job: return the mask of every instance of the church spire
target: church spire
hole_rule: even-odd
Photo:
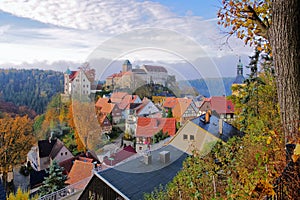
[[[243,65],[241,61],[241,57],[239,57],[239,61],[237,65],[237,76],[241,75],[242,77],[243,75]]]
[[[241,61],[241,57],[239,57],[239,61],[237,65],[237,75],[235,81],[234,80],[233,84],[243,84],[243,83],[245,79],[243,75],[243,65]]]

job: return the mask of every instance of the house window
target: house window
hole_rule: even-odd
[[[85,79],[82,80],[85,81]]]
[[[194,141],[192,140],[194,140],[194,135],[190,135],[190,140]]]
[[[187,140],[188,138],[188,137],[185,133],[183,136],[183,140]]]
[[[67,152],[65,152],[65,155],[67,155]]]
[[[63,156],[63,153],[61,151],[61,156]]]
[[[140,146],[139,148],[140,152],[142,150],[142,146]]]

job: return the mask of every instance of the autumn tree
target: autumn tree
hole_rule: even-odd
[[[35,139],[33,135],[33,129],[32,127],[33,123],[27,116],[21,117],[17,116],[16,118],[5,117],[0,120],[0,171],[3,175],[3,180],[5,187],[7,184],[7,173],[12,171],[13,167],[20,164],[25,163],[28,152],[35,142]]]
[[[299,55],[299,19],[298,15],[299,11],[299,0],[260,0],[256,1],[246,0],[241,1],[231,0],[222,0],[222,7],[218,13],[219,21],[218,23],[229,29],[229,35],[235,35],[239,38],[244,40],[246,44],[254,45],[259,50],[263,50],[273,56],[276,78],[278,98],[279,99],[281,122],[282,122],[286,143],[298,143],[300,138],[299,134],[300,104],[300,78]]]
[[[28,199],[34,200],[38,199],[37,195],[36,197],[31,197],[30,199],[30,193],[29,191],[25,192],[27,191],[22,191],[21,188],[18,188],[17,192],[15,193],[17,194],[11,193],[9,195],[8,200],[30,200]]]
[[[85,152],[86,150],[86,149],[80,137],[79,138],[79,134],[76,128],[74,121],[73,108],[72,104],[69,105],[68,118],[68,123],[71,129],[71,133],[75,134],[74,135],[74,138],[77,145],[77,148],[78,152]]]
[[[100,125],[97,118],[95,109],[95,105],[93,102],[87,101],[81,101],[74,99],[73,98],[72,105],[72,114],[74,125],[75,128],[78,135],[78,139],[80,139],[87,150],[88,149],[95,150],[100,148],[103,144],[102,137],[102,133]]]

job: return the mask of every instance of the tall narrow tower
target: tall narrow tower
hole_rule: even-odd
[[[241,61],[241,59],[239,56],[239,61],[237,65],[237,75],[235,81],[234,80],[233,84],[243,84],[245,79],[243,75],[243,65]]]
[[[129,60],[125,60],[125,62],[123,64],[122,68],[122,72],[125,72],[132,71],[132,65]]]

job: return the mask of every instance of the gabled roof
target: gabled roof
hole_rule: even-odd
[[[177,102],[177,98],[175,97],[167,97],[164,102],[163,105],[164,108],[174,108]]]
[[[79,161],[81,160],[75,160],[75,161],[68,176],[68,180],[65,182],[68,184],[72,184],[77,183],[82,180],[92,176],[93,172],[92,171],[94,168],[94,164],[89,162]],[[83,185],[82,189],[84,187]]]
[[[173,109],[172,110],[173,115],[178,121],[186,111],[187,109],[191,104],[193,102],[192,99],[184,98],[176,98],[177,102]]]
[[[231,100],[226,99],[226,97],[224,96],[213,96],[208,99],[208,100],[211,104],[211,110],[215,110],[216,112],[220,114],[229,113],[234,113],[234,106]]]
[[[54,139],[50,140],[40,140],[38,141],[39,157],[41,158],[45,157],[49,157],[50,154],[57,140],[58,139]]]
[[[110,159],[106,156],[104,157],[103,162],[107,165],[113,166],[128,158],[133,155],[137,153],[136,152],[135,149],[131,146],[126,146],[125,148],[118,152],[110,156],[110,158],[113,158],[113,160],[108,160]]]
[[[151,118],[139,117],[137,120],[136,136],[139,137],[151,137],[153,136],[161,130],[164,132],[162,133],[167,133],[171,136],[175,135],[176,131],[176,123],[175,118]]]
[[[56,142],[53,147],[50,153],[49,157],[52,159],[54,159],[61,149],[63,148],[64,144],[58,139],[57,138]]]
[[[110,185],[110,187],[114,187],[115,191],[125,198],[135,200],[143,199],[145,193],[149,193],[153,191],[155,187],[159,187],[160,184],[164,186],[173,179],[180,170],[181,170],[183,161],[187,158],[187,154],[170,145],[164,147],[157,150],[151,152],[152,158],[152,164],[146,165],[141,161],[142,157],[139,157],[112,168],[107,169],[99,172],[96,175],[99,179]],[[165,164],[159,161],[161,151],[169,151],[171,160],[169,163]]]
[[[160,66],[148,65],[143,65],[144,68],[149,72],[163,72],[167,73],[167,71],[164,67]]]
[[[216,137],[226,142],[231,138],[235,136],[241,137],[245,134],[244,133],[238,130],[238,129],[222,120],[222,134],[219,133],[219,125],[220,127],[219,119],[213,115],[211,115],[209,123],[205,123],[205,114],[204,114],[190,121],[192,122],[201,128],[207,131]]]

